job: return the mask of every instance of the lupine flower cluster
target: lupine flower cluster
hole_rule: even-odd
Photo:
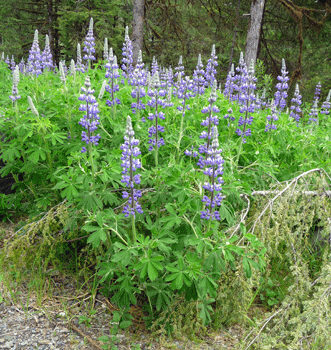
[[[177,80],[177,84],[179,84],[181,80],[185,73],[184,72],[184,66],[182,60],[182,56],[180,56],[179,60],[178,65],[179,66],[175,67],[175,71],[174,78],[178,79]]]
[[[311,109],[309,114],[310,118],[309,119],[308,124],[315,123],[319,124],[318,123],[318,99],[314,99],[313,105]]]
[[[79,124],[85,128],[88,132],[82,131],[82,141],[86,142],[87,145],[90,144],[98,145],[98,142],[101,136],[98,134],[94,136],[93,134],[97,129],[98,124],[99,126],[99,120],[100,118],[98,114],[99,112],[98,107],[98,103],[93,95],[95,91],[91,87],[90,79],[88,75],[85,80],[85,87],[82,87],[81,90],[84,93],[79,96],[79,100],[86,102],[80,105],[79,110],[87,113],[80,120]],[[83,146],[81,152],[84,153],[88,150]]]
[[[128,204],[124,205],[123,212],[127,218],[131,215],[135,217],[136,213],[143,213],[141,206],[138,201],[138,200],[142,195],[141,191],[134,188],[135,186],[140,184],[140,175],[138,174],[134,175],[134,173],[137,169],[141,168],[141,161],[137,157],[141,154],[140,150],[138,146],[139,142],[134,136],[134,132],[132,126],[131,119],[128,115],[127,119],[126,130],[124,138],[125,142],[121,147],[122,153],[121,159],[122,163],[121,165],[123,169],[121,182],[125,184],[131,190],[127,191],[123,191],[122,196],[123,198],[128,199]]]
[[[106,87],[106,91],[110,93],[110,100],[107,100],[106,102],[108,106],[113,106],[116,104],[114,103],[119,104],[121,103],[119,99],[120,98],[115,97],[115,92],[119,92],[119,85],[117,84],[117,80],[120,76],[118,72],[118,68],[117,59],[116,55],[113,55],[113,52],[112,47],[109,52],[108,61],[105,66],[106,68],[106,73],[105,77],[109,79],[108,81],[108,85]]]
[[[48,35],[46,35],[45,40],[45,47],[42,53],[41,59],[41,63],[43,70],[50,70],[54,67],[53,62],[53,60],[50,48],[50,44]]]
[[[234,68],[234,63],[233,65],[232,63],[231,68],[227,76],[225,85],[223,93],[229,100],[229,101],[233,101],[234,97],[233,95],[236,87],[235,82],[236,78]]]
[[[136,102],[131,103],[132,112],[136,114],[136,110],[142,110],[146,107],[144,103],[143,104],[141,98],[143,98],[146,94],[145,88],[147,81],[147,77],[146,72],[144,68],[144,64],[142,59],[142,55],[141,51],[139,51],[138,56],[137,63],[132,75],[131,84],[131,85],[135,87],[136,88],[132,89],[131,95],[132,97],[137,99]]]
[[[165,102],[162,98],[165,94],[165,90],[160,89],[160,84],[159,75],[157,71],[153,77],[152,76],[151,86],[148,91],[148,95],[151,99],[147,103],[148,106],[155,109],[155,113],[149,113],[147,119],[156,123],[150,127],[148,131],[149,140],[148,143],[150,144],[149,151],[151,151],[156,147],[158,148],[165,144],[164,139],[159,137],[159,133],[164,133],[164,127],[159,124],[159,120],[165,120],[165,115],[163,111],[159,111],[159,106],[164,106]],[[147,120],[143,116],[142,121],[144,122]]]
[[[286,71],[286,66],[285,61],[286,60],[282,59],[282,63],[281,76],[278,76],[277,78],[279,82],[276,86],[277,91],[275,93],[274,98],[274,102],[271,107],[271,115],[267,115],[267,122],[265,131],[267,132],[273,129],[273,130],[278,129],[274,122],[278,121],[280,113],[283,111],[286,106],[286,102],[288,86],[289,77],[288,76],[288,71]]]
[[[10,68],[13,72],[15,70],[16,66],[16,65],[15,61],[14,56],[12,56],[10,64]]]
[[[314,101],[317,100],[319,101],[321,92],[321,87],[322,87],[320,82],[318,82],[315,89],[314,97]]]
[[[28,72],[32,74],[37,76],[41,74],[42,72],[42,64],[41,66],[42,57],[40,52],[38,36],[38,30],[36,30],[34,36],[34,40],[31,48],[29,52],[28,63]]]
[[[16,69],[12,72],[13,78],[12,95],[9,96],[10,99],[14,102],[21,98],[21,97],[18,92],[19,74],[19,68],[20,67],[16,66]]]
[[[194,81],[188,76],[184,76],[186,77],[181,79],[178,85],[177,92],[177,96],[180,101],[181,99],[180,104],[182,104],[176,108],[180,111],[181,111],[183,116],[185,116],[185,114],[186,110],[190,110],[190,107],[187,102],[190,98],[195,96],[195,94],[194,90],[195,86]]]
[[[243,143],[246,143],[246,137],[251,135],[251,128],[246,127],[252,125],[254,117],[250,114],[255,112],[257,108],[256,103],[255,88],[256,90],[256,79],[254,75],[254,63],[252,60],[248,71],[244,60],[240,68],[240,79],[241,83],[238,88],[238,102],[240,106],[239,112],[245,114],[239,118],[238,124],[238,128],[236,131],[237,135],[241,137]]]
[[[216,54],[215,47],[215,45],[213,45],[210,59],[208,59],[208,62],[206,66],[205,74],[207,85],[211,87],[212,86],[215,79],[217,73],[216,68],[216,66],[218,66],[217,60],[218,58]]]
[[[319,82],[316,86],[314,96],[313,105],[309,114],[310,117],[308,123],[318,123],[318,104],[320,96],[321,90],[321,83]]]
[[[79,43],[77,45],[77,56],[76,67],[76,71],[79,71],[83,73],[85,72],[85,68],[82,62],[81,51],[81,47]]]
[[[218,210],[215,210],[217,206],[220,206],[223,198],[221,194],[222,189],[222,185],[224,182],[222,177],[223,173],[223,167],[224,161],[221,155],[222,150],[219,148],[218,135],[218,131],[216,126],[212,126],[212,142],[210,147],[206,151],[206,157],[204,163],[204,174],[209,177],[209,181],[204,183],[203,188],[209,192],[209,196],[204,194],[202,201],[206,205],[206,209],[201,212],[201,219],[208,220],[221,220],[221,218]]]
[[[123,44],[122,53],[123,58],[122,59],[122,63],[121,67],[122,71],[122,75],[123,79],[122,80],[122,84],[124,84],[124,79],[126,78],[130,83],[131,76],[133,69],[133,53],[132,42],[129,36],[128,31],[128,25],[125,30],[125,39]]]
[[[203,68],[203,66],[201,58],[201,54],[199,54],[198,58],[198,62],[196,67],[193,73],[193,80],[195,84],[195,89],[198,94],[199,95],[200,95],[204,94],[205,90],[206,83],[205,72]]]
[[[95,51],[94,45],[95,47],[95,42],[93,32],[93,18],[91,18],[90,21],[89,25],[89,29],[84,42],[84,46],[83,50],[85,53],[83,59],[88,61],[88,66],[90,63],[90,61],[96,60],[94,55]]]
[[[329,115],[330,113],[331,103],[330,105],[331,91],[330,89],[328,95],[326,99],[322,104],[320,113],[322,114]]]
[[[302,103],[301,99],[302,97],[300,94],[299,90],[299,86],[297,83],[296,86],[293,98],[291,100],[292,106],[291,104],[290,111],[291,109],[290,115],[296,122],[297,127],[299,126],[301,111],[302,113],[301,107],[300,107]]]
[[[151,67],[151,74],[153,77],[155,73],[158,72],[159,72],[159,68],[158,63],[154,55],[153,57]]]

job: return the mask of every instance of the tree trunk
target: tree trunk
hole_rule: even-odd
[[[144,0],[134,0],[133,7],[133,17],[132,36],[133,58],[133,64],[135,65],[137,61],[139,50],[141,50],[142,52],[143,46],[143,37],[144,15]]]
[[[253,0],[251,5],[250,18],[250,24],[249,29],[247,34],[246,45],[245,60],[248,67],[252,59],[254,63],[256,63],[260,39],[261,30],[264,12],[265,4],[265,0]]]

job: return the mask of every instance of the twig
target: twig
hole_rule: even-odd
[[[80,334],[82,337],[86,338],[91,345],[95,348],[99,350],[102,350],[102,348],[97,345],[94,340],[87,335],[83,333],[80,329],[70,322],[69,321],[68,327]]]

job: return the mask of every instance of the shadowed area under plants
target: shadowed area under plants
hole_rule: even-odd
[[[331,257],[330,253],[331,235],[331,225],[330,176],[322,169],[313,169],[291,180],[277,185],[273,188],[263,193],[255,193],[253,206],[248,221],[249,232],[256,234],[263,243],[267,249],[266,259],[267,267],[265,273],[256,279],[257,289],[255,302],[261,302],[269,307],[270,312],[264,315],[264,319],[257,323],[242,342],[242,349],[331,349],[331,319],[330,315],[331,297]]]

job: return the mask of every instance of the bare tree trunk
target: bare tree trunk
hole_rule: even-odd
[[[135,65],[137,61],[139,50],[143,51],[142,50],[143,46],[143,37],[144,15],[144,0],[134,0],[133,7],[133,19],[132,36],[133,58],[133,64]]]
[[[265,5],[265,0],[253,0],[251,5],[250,18],[250,26],[247,34],[246,45],[245,60],[247,65],[251,64],[250,63],[252,59],[255,64],[257,59],[258,49],[259,47],[261,30],[263,18]]]

